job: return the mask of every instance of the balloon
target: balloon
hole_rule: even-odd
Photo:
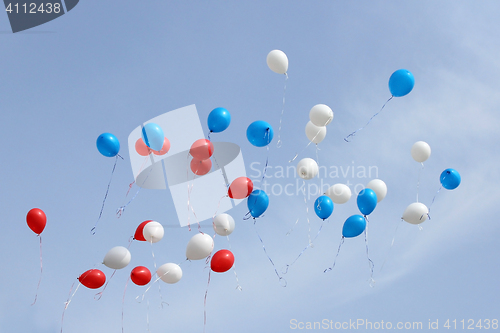
[[[429,213],[428,209],[424,204],[417,202],[410,204],[405,210],[402,217],[405,221],[411,224],[419,224],[423,222],[427,219],[428,215],[427,214]]]
[[[301,179],[308,180],[313,178],[318,174],[319,170],[318,166],[315,160],[314,160],[310,158],[305,158],[301,160],[300,160],[298,164],[297,165],[297,172]]]
[[[406,95],[411,92],[414,86],[415,81],[412,73],[405,69],[399,69],[393,73],[390,77],[389,82],[389,89],[393,97],[401,97]]]
[[[334,209],[334,205],[332,201],[328,196],[324,195],[318,197],[315,202],[314,205],[314,209],[317,216],[322,219],[327,219],[332,213]]]
[[[247,205],[249,210],[252,217],[256,218],[260,216],[267,210],[269,203],[269,199],[267,194],[262,190],[254,190],[248,197],[247,201]]]
[[[377,202],[377,197],[376,193],[372,190],[368,188],[365,188],[358,194],[357,199],[357,205],[361,213],[366,216],[372,213],[376,206],[378,201]]]
[[[144,142],[147,146],[153,150],[159,151],[162,149],[164,142],[164,133],[162,129],[158,124],[152,123],[148,123],[143,126],[141,134],[142,134],[142,138]]]
[[[276,73],[280,74],[284,74],[287,72],[288,66],[288,59],[286,55],[283,51],[279,50],[272,50],[267,56],[267,64],[270,69]]]
[[[272,140],[274,135],[273,130],[270,124],[264,121],[259,120],[252,123],[248,126],[246,134],[247,138],[251,144],[257,147],[263,147],[269,144]]]
[[[155,155],[163,155],[167,153],[169,151],[170,147],[170,141],[165,137],[163,142],[162,147],[159,151],[155,150],[152,150]]]
[[[136,142],[135,144],[135,148],[137,153],[142,156],[148,156],[151,151],[152,151],[144,142],[142,138],[139,138]]]
[[[234,262],[234,256],[231,251],[223,249],[216,252],[212,257],[210,265],[211,265],[211,269],[215,272],[222,273],[227,271],[233,266]]]
[[[160,266],[157,270],[157,274],[160,279],[165,282],[171,284],[177,283],[182,277],[182,270],[179,265],[178,265],[174,263],[167,263]]]
[[[354,215],[350,217],[344,222],[342,233],[343,237],[352,238],[350,237],[355,237],[359,235],[365,230],[366,226],[366,221],[364,217],[359,215]]]
[[[245,177],[238,177],[233,181],[229,187],[228,191],[228,195],[230,198],[237,199],[243,199],[249,196],[253,189],[253,183],[249,178]]]
[[[220,107],[213,109],[210,113],[207,121],[209,130],[212,132],[216,133],[221,132],[228,128],[230,124],[231,120],[231,116],[229,112],[229,111],[224,108]]]
[[[211,171],[212,163],[210,159],[200,160],[193,158],[190,163],[190,167],[192,172],[197,175],[204,175]]]
[[[309,116],[310,120],[314,125],[319,126],[319,127],[328,125],[333,119],[334,115],[332,110],[331,109],[331,108],[324,104],[316,104],[310,111]]]
[[[186,250],[186,258],[190,260],[198,260],[206,258],[212,252],[214,245],[213,239],[210,235],[202,233],[198,233],[191,238],[187,245]]]
[[[442,185],[445,189],[452,190],[456,188],[460,185],[461,181],[461,177],[459,173],[455,170],[450,168],[445,170],[441,173],[440,180],[440,181]]]
[[[136,266],[131,272],[131,281],[137,285],[141,286],[145,285],[149,283],[151,279],[151,273],[149,269],[143,266]]]
[[[210,140],[204,139],[200,139],[196,141],[195,141],[192,145],[189,152],[193,157],[195,159],[200,160],[204,160],[209,159],[212,155],[214,151],[214,147]]]
[[[108,251],[104,258],[103,263],[106,266],[112,269],[121,269],[125,267],[130,263],[131,259],[131,255],[128,249],[122,246],[116,246]]]
[[[113,157],[117,155],[120,149],[120,144],[116,136],[110,133],[102,133],[97,139],[96,143],[98,151],[103,155],[107,157]]]
[[[415,143],[414,143],[411,149],[411,155],[413,159],[417,162],[421,163],[425,161],[430,157],[431,153],[431,149],[429,145],[425,142],[423,141],[419,141]]]
[[[32,208],[27,214],[26,219],[28,226],[34,233],[38,234],[38,235],[42,233],[46,225],[46,216],[44,212],[40,209],[36,208]]]
[[[386,183],[379,179],[373,179],[368,183],[366,187],[374,191],[377,197],[377,203],[383,200],[385,197],[387,193],[387,188]]]
[[[78,280],[85,286],[88,288],[92,289],[96,289],[101,287],[101,286],[105,284],[106,278],[105,274],[101,271],[97,269],[90,269],[79,276]]]
[[[145,237],[144,239],[143,231],[144,227],[147,223],[152,222],[152,220],[147,220],[143,222],[142,222],[137,228],[134,235],[133,239],[140,241],[146,241]]]
[[[347,185],[338,183],[332,186],[327,190],[325,194],[336,204],[343,204],[347,202],[350,198],[352,194],[350,189]]]
[[[231,234],[234,230],[235,226],[235,224],[234,220],[229,214],[223,213],[216,216],[215,217],[213,221],[213,227],[215,232],[219,235],[223,236],[227,236]]]
[[[160,241],[163,238],[164,234],[164,228],[159,222],[153,221],[148,222],[143,228],[143,236],[146,241],[151,243],[155,243]]]
[[[325,138],[327,131],[326,127],[324,126],[318,126],[314,125],[310,120],[305,127],[305,132],[308,139],[312,142],[316,144],[320,143]]]

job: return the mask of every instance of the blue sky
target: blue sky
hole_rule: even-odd
[[[86,0],[58,20],[12,35],[6,14],[0,16],[0,101],[2,173],[1,196],[4,237],[0,245],[2,268],[0,314],[0,332],[55,332],[61,330],[61,317],[70,287],[80,274],[96,265],[111,277],[112,270],[100,264],[107,251],[118,244],[126,247],[138,224],[151,218],[165,225],[165,238],[152,246],[157,264],[184,261],[186,243],[197,231],[179,227],[169,191],[142,190],[118,220],[114,211],[130,200],[125,195],[133,178],[126,141],[131,131],[143,122],[168,111],[195,103],[205,132],[207,115],[215,107],[225,107],[233,117],[228,130],[211,136],[214,141],[234,142],[241,147],[248,175],[258,183],[255,169],[262,169],[269,155],[271,192],[269,210],[256,223],[242,218],[247,211],[245,203],[227,212],[237,221],[229,240],[216,236],[214,249],[231,248],[236,258],[235,270],[242,290],[238,292],[234,271],[212,275],[204,308],[208,274],[204,260],[182,263],[183,279],[175,285],[160,284],[164,307],[155,284],[140,304],[134,299],[147,289],[130,284],[122,298],[130,269],[140,264],[154,270],[151,245],[135,242],[131,245],[132,263],[116,273],[99,301],[94,300],[95,291],[80,287],[65,314],[64,332],[120,332],[123,307],[124,332],[201,332],[204,328],[204,309],[207,315],[206,332],[293,332],[292,322],[357,321],[404,323],[421,322],[426,332],[430,321],[442,328],[447,319],[456,320],[458,331],[472,322],[499,319],[498,286],[498,185],[499,61],[499,2],[490,1],[368,1],[192,1],[113,4]],[[385,180],[389,193],[370,216],[368,241],[371,259],[375,262],[375,287],[368,286],[370,274],[363,236],[345,240],[333,271],[322,273],[333,263],[341,236],[342,222],[358,212],[354,197],[345,205],[337,205],[315,242],[284,275],[288,285],[282,288],[259,240],[260,235],[280,274],[283,266],[292,262],[308,243],[308,217],[313,238],[322,224],[312,211],[314,195],[305,204],[303,194],[280,195],[278,189],[303,183],[294,175],[276,177],[275,170],[287,166],[298,151],[301,157],[318,158],[320,166],[341,170],[371,168],[378,174],[315,178],[307,184],[336,183],[367,184],[372,177]],[[420,139],[430,144],[433,152],[420,177],[419,200],[429,206],[439,188],[439,174],[452,167],[461,173],[463,183],[454,191],[440,190],[432,204],[431,219],[418,227],[399,221],[405,208],[416,199],[419,164],[410,157],[411,145]],[[246,127],[255,120],[266,120],[278,131],[285,79],[267,68],[266,56],[273,48],[286,52],[289,62],[280,149],[272,142],[269,150],[252,146],[245,138]],[[393,99],[375,119],[348,144],[342,138],[366,123],[390,96],[387,83],[392,72],[403,67],[415,75],[415,87],[409,95]],[[94,141],[102,132],[115,133],[122,145],[118,163],[96,236],[89,233],[97,219],[114,161],[99,154]],[[309,146],[304,131],[310,108],[317,104],[329,104],[335,115],[323,143]],[[38,238],[26,226],[25,215],[33,206],[45,210],[48,219],[43,238],[43,275],[36,304],[31,306],[40,274]],[[202,231],[213,233],[209,220],[202,224]],[[357,331],[372,331],[361,325]],[[299,219],[292,233],[286,234]]]

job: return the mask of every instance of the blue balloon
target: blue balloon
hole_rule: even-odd
[[[154,123],[148,123],[142,127],[142,138],[144,142],[147,146],[153,150],[158,151],[162,149],[164,141],[164,133],[161,127]]]
[[[460,185],[461,181],[461,177],[459,173],[455,170],[450,168],[443,171],[440,176],[440,181],[442,185],[445,189],[452,190],[456,188]]]
[[[343,237],[352,238],[350,237],[355,237],[359,235],[365,230],[366,226],[366,221],[364,217],[360,215],[354,215],[350,217],[344,222],[342,233]]]
[[[249,210],[252,217],[256,218],[262,215],[267,209],[269,204],[269,200],[268,196],[264,191],[260,190],[255,190],[250,193],[250,194],[247,199],[247,205]]]
[[[263,147],[267,145],[272,141],[273,137],[273,130],[270,124],[264,121],[259,120],[252,123],[248,127],[246,132],[247,138],[252,145],[259,147]]]
[[[332,201],[328,196],[324,195],[318,197],[315,202],[314,205],[314,209],[317,216],[322,219],[327,219],[332,213],[334,209],[334,205]]]
[[[210,113],[207,121],[209,130],[212,132],[216,133],[221,132],[228,128],[230,124],[231,120],[231,116],[229,112],[229,111],[224,108],[220,107],[213,109]]]
[[[365,188],[358,194],[357,199],[357,205],[361,213],[366,216],[367,215],[371,214],[375,208],[377,204],[377,198],[376,194],[372,189],[366,188]]]
[[[119,141],[116,136],[110,133],[102,133],[97,139],[96,143],[98,151],[103,155],[107,157],[113,157],[117,155],[120,149],[120,145]]]
[[[411,72],[405,69],[399,69],[393,73],[390,77],[389,82],[389,89],[393,97],[401,97],[406,95],[411,92],[414,86],[415,82],[414,78]]]

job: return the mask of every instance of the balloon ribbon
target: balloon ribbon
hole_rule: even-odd
[[[363,129],[368,125],[371,123],[372,119],[378,115],[384,108],[389,101],[393,99],[394,96],[391,96],[383,105],[379,111],[371,117],[367,123],[362,127],[348,135],[348,136],[344,138],[344,141],[349,142],[349,138],[354,136],[355,134]]]

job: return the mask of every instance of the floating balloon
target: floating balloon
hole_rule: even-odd
[[[148,123],[143,126],[141,134],[143,140],[146,145],[153,150],[159,151],[162,149],[164,142],[164,137],[165,139],[164,133],[162,129],[158,124],[152,123]]]
[[[252,217],[256,218],[260,216],[267,210],[269,203],[269,199],[267,194],[262,190],[254,190],[248,197],[247,201],[247,205],[250,213]]]
[[[163,142],[162,147],[159,151],[155,150],[152,150],[154,154],[160,156],[166,154],[170,149],[170,141],[165,137]]]
[[[102,133],[97,139],[96,143],[98,151],[104,156],[109,157],[113,157],[117,155],[120,149],[120,145],[119,141],[116,136],[110,133]]]
[[[327,190],[325,194],[336,204],[343,204],[347,202],[350,198],[352,194],[350,189],[347,185],[338,183],[332,186]]]
[[[182,270],[179,265],[178,265],[174,263],[167,263],[160,266],[157,270],[157,274],[160,279],[165,282],[171,284],[177,283],[182,277]]]
[[[197,175],[201,176],[206,174],[210,171],[212,167],[212,163],[210,159],[200,160],[193,158],[190,163],[190,167],[192,172]]]
[[[405,210],[402,217],[405,221],[411,224],[419,224],[423,222],[427,219],[429,211],[427,207],[424,204],[417,202],[410,204]]]
[[[101,271],[97,269],[90,269],[79,276],[78,281],[88,288],[92,289],[96,289],[99,288],[105,284],[106,278],[105,274]]]
[[[406,95],[410,93],[414,86],[415,82],[414,78],[411,72],[405,69],[399,69],[392,74],[389,80],[389,89],[393,97],[401,97]]]
[[[152,222],[152,220],[147,220],[143,222],[142,222],[137,228],[134,235],[133,239],[140,241],[146,241],[143,234],[143,230],[146,224],[147,224],[150,222]]]
[[[375,193],[377,197],[377,203],[383,200],[385,197],[387,193],[387,188],[386,183],[379,179],[373,179],[367,184],[367,188],[373,190]]]
[[[321,195],[323,196],[318,197],[315,202],[314,205],[314,209],[317,216],[322,219],[326,219],[329,218],[332,213],[334,209],[334,205],[331,199],[326,195]]]
[[[249,178],[245,177],[238,177],[233,181],[229,187],[228,191],[228,195],[230,198],[237,199],[243,199],[249,196],[253,189],[253,183]]]
[[[319,127],[328,125],[333,119],[334,115],[332,110],[331,109],[331,108],[324,104],[316,104],[310,111],[309,116],[310,120],[314,125],[319,126]]]
[[[377,204],[377,198],[376,193],[372,190],[368,188],[365,188],[358,194],[357,199],[357,204],[358,208],[362,214],[366,216],[367,215],[371,214],[375,208]]]
[[[186,250],[186,258],[189,260],[198,260],[206,258],[212,252],[214,245],[213,239],[210,235],[202,233],[198,233],[191,238],[187,245]]]
[[[164,228],[159,222],[153,221],[148,222],[143,228],[143,233],[144,239],[148,242],[152,243],[156,243],[160,241],[163,238],[164,234]]]
[[[297,172],[300,178],[307,180],[314,178],[318,173],[319,172],[319,168],[315,160],[314,160],[310,158],[305,158],[301,160],[300,160],[298,164],[297,165]]]
[[[448,190],[452,190],[456,188],[460,185],[461,181],[461,177],[459,173],[455,170],[450,168],[445,170],[441,173],[440,180],[440,181],[443,187]]]
[[[213,109],[210,113],[207,121],[209,130],[212,132],[216,133],[221,132],[228,128],[230,124],[231,120],[231,116],[229,112],[229,111],[224,108],[220,107]]]
[[[246,134],[247,138],[251,144],[257,147],[263,147],[268,145],[272,141],[274,133],[272,128],[270,124],[264,121],[260,120],[252,123],[248,126]]]
[[[214,147],[210,140],[204,139],[200,139],[196,141],[195,141],[192,145],[189,152],[193,157],[195,159],[200,160],[204,160],[209,159],[212,155],[214,151]]]
[[[353,215],[346,220],[343,226],[342,233],[343,237],[349,238],[358,236],[359,235],[365,230],[366,226],[366,221],[364,217],[359,215]]]
[[[287,72],[288,66],[288,59],[286,55],[283,51],[279,50],[272,50],[267,56],[267,64],[270,69],[274,72],[280,74],[284,74]]]
[[[316,144],[320,143],[325,138],[327,131],[326,127],[324,126],[317,126],[310,121],[306,124],[305,131],[308,140]]]
[[[215,232],[219,235],[223,236],[227,236],[231,234],[234,230],[235,226],[235,224],[234,220],[229,214],[223,213],[216,216],[215,217],[213,221],[213,227]]]
[[[231,251],[223,249],[218,251],[212,256],[211,263],[211,269],[215,272],[222,273],[227,271],[233,266],[234,262],[234,256]]]
[[[140,138],[136,141],[135,145],[135,149],[138,154],[142,156],[148,156],[151,151],[152,151],[144,142],[142,138]]]
[[[148,284],[150,281],[152,276],[150,270],[147,268],[143,266],[136,266],[131,272],[131,281],[137,285],[142,286]]]
[[[46,216],[44,212],[40,209],[36,208],[32,208],[27,214],[26,219],[28,226],[32,231],[38,235],[42,233],[46,225]]]
[[[121,269],[125,267],[130,263],[131,259],[131,255],[128,249],[122,246],[116,246],[108,251],[103,260],[103,264],[108,267],[112,269]]]
[[[415,143],[414,143],[411,149],[411,155],[413,159],[417,162],[421,163],[425,161],[430,157],[431,153],[431,149],[429,145],[425,142],[423,141],[419,141]]]

